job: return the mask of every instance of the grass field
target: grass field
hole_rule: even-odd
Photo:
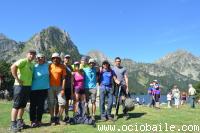
[[[89,125],[68,125],[50,126],[47,124],[39,128],[30,128],[22,130],[21,132],[28,133],[93,133],[97,132],[101,133],[108,132],[117,132],[121,133],[126,132],[136,132],[140,133],[144,132],[155,133],[159,132],[162,133],[164,132],[169,133],[169,132],[176,133],[189,133],[200,132],[200,108],[198,104],[195,110],[186,105],[178,109],[173,108],[169,109],[164,106],[163,105],[159,111],[155,109],[143,106],[136,106],[135,110],[130,113],[131,118],[126,121],[122,118],[122,114],[116,122],[109,121],[105,122],[100,121],[99,117],[97,117],[97,127],[95,128]],[[0,101],[0,133],[4,133],[8,132],[8,130],[10,123],[10,111],[12,106],[11,102],[4,101]],[[30,124],[29,117],[28,113],[24,113],[24,119],[26,124]],[[45,114],[43,117],[43,122],[48,124],[49,118],[49,114]],[[107,131],[102,128],[106,128],[107,127]],[[99,115],[99,110],[96,114]],[[113,128],[109,130],[108,128]]]

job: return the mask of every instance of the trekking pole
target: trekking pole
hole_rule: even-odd
[[[118,112],[120,101],[120,96],[121,90],[121,86],[120,84],[118,93],[117,97],[116,110],[116,114],[118,114]]]

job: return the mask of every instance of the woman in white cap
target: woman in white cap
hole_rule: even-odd
[[[49,65],[45,60],[45,56],[42,54],[38,54],[37,57],[37,64],[35,64],[33,74],[33,78],[31,90],[30,99],[30,115],[31,127],[36,127],[41,125],[42,116],[44,111],[44,104],[47,97],[49,86]]]

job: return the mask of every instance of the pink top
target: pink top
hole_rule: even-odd
[[[83,75],[78,72],[74,72],[73,76],[74,74],[74,88],[77,89],[83,89],[84,83],[84,75]]]

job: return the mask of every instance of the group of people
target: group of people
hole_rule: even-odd
[[[11,70],[12,74],[15,79],[14,88],[13,101],[14,99],[13,107],[11,111],[11,125],[10,129],[13,131],[18,131],[24,128],[24,124],[23,119],[24,109],[29,99],[30,101],[30,115],[31,127],[39,127],[42,123],[42,117],[44,110],[44,106],[46,98],[48,102],[48,107],[50,115],[50,121],[51,125],[55,125],[60,124],[69,120],[68,107],[69,109],[69,101],[73,99],[74,107],[74,114],[78,113],[81,106],[85,115],[91,116],[92,119],[95,120],[96,110],[96,105],[97,89],[99,86],[100,96],[100,114],[102,120],[112,120],[118,118],[118,114],[119,104],[117,105],[115,114],[113,119],[111,114],[113,103],[113,98],[119,99],[121,99],[121,101],[125,118],[128,119],[129,117],[128,113],[125,107],[124,101],[129,91],[128,86],[128,77],[127,70],[121,66],[121,61],[120,57],[115,57],[115,65],[111,68],[110,64],[107,60],[103,61],[102,66],[98,67],[96,65],[96,61],[92,58],[89,59],[85,56],[82,57],[80,61],[76,61],[71,65],[71,56],[66,54],[63,61],[58,53],[53,53],[51,57],[51,62],[47,62],[44,55],[36,52],[35,50],[28,50],[26,58],[18,60],[11,66]],[[89,100],[91,100],[92,107],[90,112],[89,108]],[[105,108],[105,98],[107,98],[107,111]],[[116,94],[120,94],[120,98]],[[121,91],[119,93],[119,87]]]
[[[192,84],[190,84],[189,83],[188,88],[189,86],[188,93],[184,92],[184,91],[181,93],[177,85],[173,85],[173,88],[168,92],[167,97],[167,104],[168,108],[170,108],[172,107],[172,103],[174,102],[174,106],[175,104],[176,108],[179,108],[179,106],[185,104],[188,98],[191,108],[195,108],[195,98],[196,90],[197,89],[193,88]],[[158,108],[160,108],[160,103],[161,91],[160,86],[157,80],[154,80],[154,81],[150,83],[150,87],[148,89],[148,94],[150,101],[150,102],[148,106]]]
[[[168,104],[168,108],[171,108],[172,107],[172,103],[174,100],[174,106],[175,104],[176,108],[179,108],[180,105],[184,105],[188,99],[191,106],[191,108],[195,108],[195,98],[196,90],[197,89],[193,88],[192,84],[189,84],[188,86],[189,90],[188,88],[188,93],[184,92],[183,90],[182,94],[180,90],[177,86],[178,85],[174,85],[172,89],[168,92],[167,97]]]

